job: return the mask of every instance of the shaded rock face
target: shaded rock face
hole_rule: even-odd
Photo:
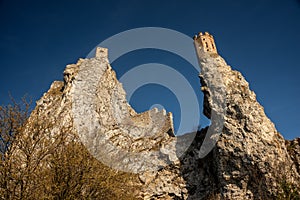
[[[299,139],[286,142],[265,114],[263,108],[257,101],[254,92],[249,89],[249,85],[240,73],[231,69],[220,55],[204,53],[199,54],[201,88],[204,94],[204,114],[211,119],[211,125],[197,132],[175,137],[173,133],[172,115],[163,111],[151,110],[144,113],[136,113],[126,101],[126,94],[109,64],[106,49],[98,48],[95,58],[87,59],[81,59],[75,64],[68,65],[64,72],[64,82],[57,81],[52,84],[50,89],[39,101],[29,120],[41,119],[49,121],[53,126],[51,131],[52,136],[63,129],[79,135],[81,141],[97,159],[114,168],[139,174],[140,183],[136,184],[143,187],[139,193],[140,199],[273,199],[282,191],[281,184],[282,180],[297,186],[300,184],[299,167]],[[191,144],[188,149],[183,144]]]

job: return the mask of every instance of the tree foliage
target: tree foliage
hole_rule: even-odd
[[[135,186],[136,176],[131,174],[115,171],[104,165],[94,158],[86,149],[75,134],[62,130],[57,134],[53,134],[51,130],[53,125],[37,117],[28,122],[30,103],[24,99],[21,104],[14,101],[11,105],[0,107],[0,152],[1,156],[0,165],[0,199],[95,199],[135,199]]]

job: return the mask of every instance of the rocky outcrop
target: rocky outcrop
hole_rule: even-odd
[[[206,87],[207,79],[207,68],[217,68],[221,76],[225,91],[226,109],[223,130],[213,150],[213,155],[215,172],[217,176],[217,197],[228,199],[271,199],[275,198],[277,194],[281,192],[281,181],[285,180],[293,184],[299,185],[299,175],[287,151],[284,138],[278,132],[273,124],[265,114],[262,106],[258,103],[254,92],[249,89],[249,85],[240,73],[231,69],[219,55],[213,56],[207,54],[199,57],[200,65],[202,70],[201,79],[202,84]],[[209,91],[205,93],[209,103],[208,109],[214,109],[214,103],[212,93]]]
[[[126,94],[120,82],[116,79],[116,75],[109,64],[107,56],[107,49],[102,48],[98,48],[95,57],[90,59],[79,59],[77,63],[68,65],[64,72],[64,82],[56,81],[52,84],[48,92],[37,102],[37,106],[30,117],[29,122],[34,121],[38,118],[53,125],[50,132],[52,136],[64,129],[78,135],[80,140],[95,158],[107,165],[118,170],[136,173],[152,170],[156,170],[165,166],[178,159],[176,156],[175,140],[173,127],[172,114],[168,113],[164,110],[159,111],[155,109],[142,113],[136,113],[126,101]]]
[[[30,117],[27,129],[31,129],[29,124],[39,120],[47,121],[51,126],[49,138],[62,130],[76,134],[92,155],[100,161],[116,169],[131,172],[138,173],[141,189],[138,195],[143,199],[273,199],[283,191],[282,181],[298,187],[300,183],[299,168],[299,139],[285,143],[284,139],[277,131],[274,125],[265,114],[262,106],[258,103],[254,92],[249,89],[249,85],[240,73],[231,69],[220,55],[207,52],[198,54],[201,70],[200,79],[204,96],[204,113],[211,121],[211,125],[197,132],[175,137],[173,131],[172,114],[154,109],[143,113],[136,113],[126,101],[126,94],[110,65],[107,56],[107,49],[98,48],[94,59],[81,59],[75,64],[68,65],[64,72],[64,82],[57,81],[52,84],[48,92],[37,102],[37,106]]]
[[[226,63],[222,57],[215,53],[209,53],[198,52],[199,61],[201,69],[200,78],[203,92],[205,96],[204,103],[204,114],[211,119],[211,125],[205,129],[199,131],[193,143],[185,155],[181,158],[181,162],[157,172],[156,177],[146,188],[146,199],[265,199],[288,198],[284,195],[286,184],[294,188],[299,188],[300,181],[299,170],[299,140],[290,141],[285,146],[285,140],[276,129],[274,125],[266,115],[262,106],[257,102],[255,93],[249,89],[249,85],[240,72],[232,70]],[[174,183],[172,192],[167,183],[173,181],[176,175],[185,179],[180,183]],[[176,193],[174,188],[181,192]]]
[[[296,138],[296,139],[288,141],[286,141],[286,144],[288,152],[290,156],[294,163],[297,170],[298,174],[300,174],[300,138]]]

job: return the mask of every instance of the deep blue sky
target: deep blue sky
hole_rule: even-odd
[[[251,89],[256,92],[258,100],[265,108],[267,114],[275,124],[278,130],[288,139],[300,136],[299,128],[300,94],[300,60],[300,2],[296,0],[257,0],[247,1],[233,0],[219,1],[215,0],[203,1],[159,1],[155,0],[147,1],[129,0],[125,1],[75,0],[56,1],[52,0],[25,1],[9,0],[0,0],[0,64],[1,68],[0,89],[0,104],[5,104],[9,102],[8,91],[17,99],[27,93],[37,100],[46,92],[53,81],[62,79],[62,73],[66,64],[74,63],[80,57],[85,57],[98,43],[115,34],[129,29],[148,26],[169,28],[191,36],[200,31],[209,31],[214,35],[219,52],[233,68],[241,71],[250,84]],[[136,52],[135,56],[129,55],[119,59],[113,67],[122,71],[122,65],[128,68],[131,62],[144,62],[146,54],[139,56],[140,52]],[[157,51],[150,55],[156,55],[155,63],[165,56],[165,52]],[[155,85],[150,87],[157,89]]]

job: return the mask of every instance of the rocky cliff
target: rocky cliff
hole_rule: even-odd
[[[179,163],[159,171],[150,182],[145,192],[151,196],[160,199],[271,199],[288,199],[288,193],[294,192],[295,188],[299,187],[300,180],[299,173],[299,138],[292,141],[287,141],[287,147],[284,139],[266,115],[262,106],[258,103],[254,92],[249,89],[249,85],[240,72],[232,70],[226,63],[222,57],[216,54],[198,53],[201,70],[200,78],[202,87],[205,96],[204,103],[204,114],[211,119],[211,125],[197,133],[195,140]],[[207,155],[203,147],[204,143],[214,145],[212,150]],[[185,179],[179,183],[174,182],[174,177]],[[205,141],[208,135],[210,141]],[[290,187],[287,192],[286,186]]]
[[[299,140],[286,142],[266,115],[262,106],[258,103],[254,92],[249,89],[249,85],[240,73],[231,69],[220,55],[207,53],[199,54],[201,88],[204,94],[204,114],[212,120],[210,126],[197,132],[178,137],[174,137],[172,115],[164,111],[152,110],[142,113],[136,113],[126,101],[126,94],[110,65],[107,56],[107,49],[98,48],[95,57],[90,59],[80,59],[76,64],[68,65],[64,72],[64,81],[55,81],[49,90],[39,101],[29,120],[28,129],[33,121],[37,119],[46,121],[52,124],[49,137],[54,136],[63,129],[79,136],[80,140],[94,157],[105,164],[119,170],[138,173],[140,182],[135,184],[142,186],[137,195],[144,199],[274,199],[285,196],[286,185],[296,188],[300,185],[299,156]]]

